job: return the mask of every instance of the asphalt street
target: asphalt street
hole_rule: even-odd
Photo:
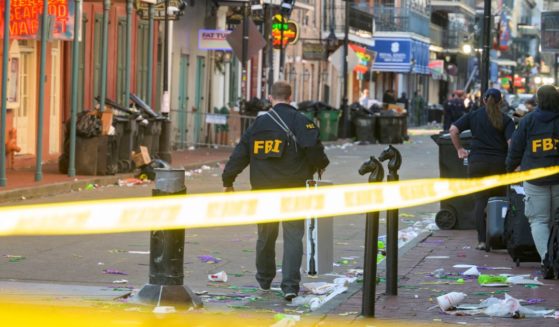
[[[0,283],[5,290],[15,291],[1,283],[11,281],[27,283],[43,283],[106,286],[126,286],[139,288],[149,280],[149,232],[98,235],[34,237],[6,237],[2,239],[0,263]],[[256,226],[245,226],[186,230],[185,259],[185,283],[194,290],[215,293],[235,292],[240,287],[256,287],[254,260],[254,251],[256,240]],[[337,184],[365,182],[368,176],[360,176],[357,171],[361,164],[372,155],[379,156],[385,145],[359,145],[347,143],[327,146],[327,153],[331,162],[323,178]],[[334,272],[343,273],[349,269],[362,267],[364,236],[364,214],[334,218],[334,260],[339,263]],[[400,171],[400,179],[435,178],[439,175],[437,146],[426,134],[411,137],[410,142],[396,146],[402,153],[403,161]],[[13,203],[19,205],[42,203],[56,203],[70,201],[151,196],[153,184],[130,187],[124,186],[112,186]],[[189,194],[199,193],[221,192],[221,172],[224,162],[196,171],[189,171],[186,182]],[[405,227],[423,219],[432,218],[438,210],[438,202],[401,210],[400,227]],[[207,274],[226,270],[230,281],[225,284],[208,282]],[[235,184],[237,190],[249,189],[248,174],[246,169]],[[282,239],[280,234],[277,244],[277,263],[281,268]],[[204,255],[212,256],[218,259],[216,263],[204,263],[198,257]],[[103,274],[106,269],[119,270],[127,275]],[[385,231],[383,213],[381,219],[381,236]],[[127,280],[126,284],[113,284],[114,280]],[[12,260],[14,256],[23,256],[21,260]],[[281,280],[277,276],[274,286]],[[311,280],[305,277],[303,282]]]

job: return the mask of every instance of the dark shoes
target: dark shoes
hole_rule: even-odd
[[[284,295],[284,299],[289,302],[291,302],[296,296],[297,298],[297,294],[296,293],[288,292],[290,293],[285,293]]]

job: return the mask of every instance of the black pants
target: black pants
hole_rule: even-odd
[[[282,265],[282,277],[281,288],[284,293],[293,293],[298,294],[301,277],[300,270],[302,261],[303,249],[302,241],[305,231],[305,221],[302,220],[282,222],[284,247]],[[275,244],[278,236],[279,226],[279,222],[258,224],[258,238],[256,246],[256,269],[257,267],[256,279],[262,288],[269,288],[276,274],[275,251]]]
[[[476,220],[476,224],[478,235],[478,242],[486,242],[486,223],[485,212],[488,200],[490,197],[501,196],[506,196],[506,187],[499,187],[479,192],[474,194],[475,202],[474,216]],[[497,162],[470,162],[468,169],[468,173],[470,178],[482,177],[506,173],[505,163],[496,161]]]

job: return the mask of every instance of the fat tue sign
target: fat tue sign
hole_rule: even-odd
[[[154,0],[156,1],[148,0],[150,1],[142,0],[135,0],[135,7],[136,11],[140,18],[145,20],[149,19],[149,5],[152,4],[154,9],[154,20],[165,20],[165,0]],[[182,11],[177,11],[167,15],[169,20],[176,20],[182,15]],[[183,0],[168,0],[169,2],[168,6],[171,7],[179,8]]]

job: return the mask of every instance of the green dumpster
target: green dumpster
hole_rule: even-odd
[[[333,141],[337,139],[338,135],[338,123],[340,116],[340,110],[323,110],[318,112],[318,118],[320,126],[320,139],[323,141]]]
[[[299,112],[305,116],[313,122],[315,122],[315,112],[313,111],[308,111],[300,110]]]

